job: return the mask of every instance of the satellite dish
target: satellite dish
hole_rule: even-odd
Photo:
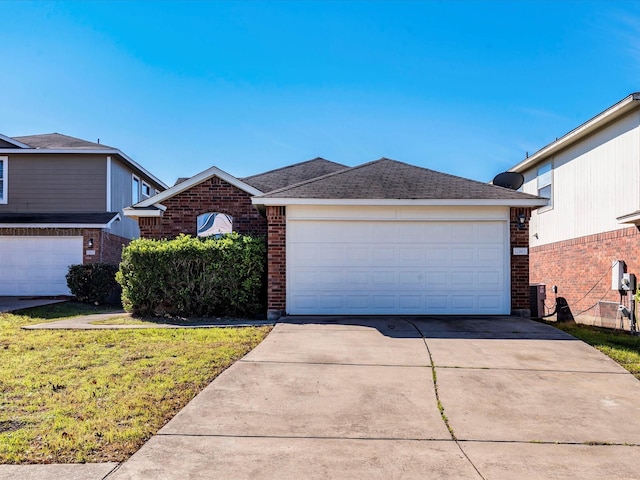
[[[504,172],[497,175],[493,180],[493,184],[499,186],[510,189],[515,190],[519,189],[523,185],[524,181],[524,177],[521,173],[515,172]]]

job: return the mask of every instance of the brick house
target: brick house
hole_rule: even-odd
[[[567,300],[571,312],[585,322],[612,326],[621,299],[618,292],[612,289],[611,275],[612,263],[618,260],[625,261],[628,272],[640,275],[640,134],[640,93],[633,93],[520,162],[510,170],[524,174],[523,192],[548,198],[548,203],[532,214],[529,233],[531,282],[547,285],[548,292],[553,285],[558,286],[558,294]],[[553,306],[553,299],[547,305]]]
[[[138,219],[142,237],[171,238],[181,233],[197,234],[197,216],[213,211],[233,218],[233,231],[267,234],[268,250],[268,307],[271,318],[286,314],[526,314],[529,307],[528,243],[527,222],[531,210],[545,204],[539,197],[414,166],[385,158],[352,168],[319,159],[241,179],[213,167],[125,210],[125,215]],[[514,254],[513,247],[525,248],[524,253]]]

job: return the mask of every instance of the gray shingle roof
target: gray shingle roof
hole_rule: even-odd
[[[82,224],[103,225],[107,224],[119,214],[114,212],[101,212],[59,213],[0,213],[0,225],[5,224]]]
[[[263,192],[268,192],[328,174],[346,169],[347,166],[323,159],[318,157],[314,159],[252,176],[239,179],[242,181]]]
[[[111,149],[115,148],[102,144],[96,143],[57,133],[53,133],[49,134],[43,134],[15,137],[11,137],[16,140],[37,149],[76,149],[81,150],[88,149],[92,150],[103,149]]]
[[[485,200],[510,200],[537,199],[538,197],[497,186],[443,173],[385,158],[379,160],[329,174],[267,193],[261,198],[342,199],[410,199],[433,200],[443,199],[466,200],[472,199]]]

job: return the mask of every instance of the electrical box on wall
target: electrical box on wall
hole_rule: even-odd
[[[622,281],[625,269],[625,262],[621,260],[615,260],[612,265],[612,284],[611,289],[617,291],[622,289]]]
[[[623,276],[621,283],[621,290],[630,291],[635,292],[636,288],[636,277],[634,274],[630,273],[624,273]]]

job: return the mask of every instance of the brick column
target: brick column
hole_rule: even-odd
[[[510,248],[511,270],[511,314],[530,317],[529,270],[529,255],[513,255],[513,248],[527,248],[527,253],[529,246],[529,221],[531,213],[531,208],[510,208]],[[524,228],[518,229],[518,216],[524,214],[526,219]]]
[[[267,245],[268,251],[267,258],[268,262],[267,271],[267,294],[268,298],[267,315],[268,319],[275,320],[286,313],[286,207],[282,206],[266,206],[267,228]]]

